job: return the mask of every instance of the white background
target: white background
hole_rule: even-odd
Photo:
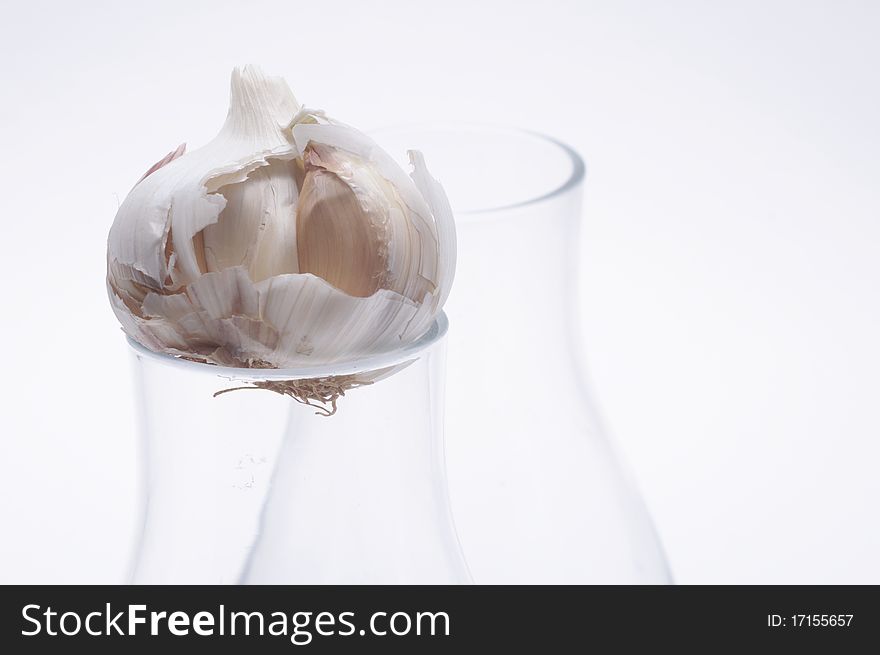
[[[876,472],[880,455],[880,127],[880,4],[868,2],[416,2],[3,2],[0,29],[2,277],[2,437],[0,441],[0,582],[116,582],[124,567],[133,523],[134,451],[132,392],[125,345],[104,295],[104,243],[119,200],[150,164],[184,140],[193,147],[208,141],[224,119],[229,70],[250,61],[287,78],[300,100],[365,129],[398,122],[461,119],[525,126],[567,140],[588,159],[582,297],[591,377],[606,420],[628,458],[655,517],[679,583],[880,583],[880,479]]]

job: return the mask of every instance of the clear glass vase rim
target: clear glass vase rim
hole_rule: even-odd
[[[468,131],[500,133],[519,138],[526,137],[543,142],[561,150],[569,159],[572,166],[570,174],[565,181],[549,190],[522,201],[509,204],[473,209],[455,210],[456,214],[477,217],[534,205],[550,200],[564,194],[581,183],[586,175],[586,165],[582,157],[572,146],[561,140],[546,134],[524,128],[488,123],[461,121],[393,124],[379,127],[368,132],[372,135],[387,134],[408,131]]]
[[[442,310],[436,317],[430,328],[422,337],[399,348],[375,353],[355,359],[303,367],[267,369],[231,367],[193,361],[172,355],[151,350],[130,337],[126,336],[129,345],[138,356],[148,358],[160,364],[194,372],[235,380],[279,380],[310,379],[353,374],[378,370],[414,360],[427,351],[444,337],[448,329],[448,319]]]

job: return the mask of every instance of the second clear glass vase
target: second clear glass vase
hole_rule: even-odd
[[[418,146],[448,194],[455,213],[458,238],[458,267],[455,284],[446,307],[451,322],[447,406],[448,467],[453,509],[464,552],[476,583],[669,583],[671,579],[663,552],[647,510],[609,438],[601,428],[589,394],[581,364],[577,282],[584,163],[573,149],[548,137],[514,129],[454,124],[380,130],[373,135],[390,154]]]

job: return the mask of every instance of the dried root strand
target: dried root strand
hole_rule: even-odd
[[[214,397],[233,391],[249,389],[264,389],[283,395],[291,397],[298,402],[317,409],[315,415],[326,416],[331,416],[337,412],[337,402],[348,390],[372,384],[372,380],[359,379],[357,375],[342,375],[307,379],[268,381],[254,381],[249,384],[253,386],[241,386],[220,390],[213,394]]]

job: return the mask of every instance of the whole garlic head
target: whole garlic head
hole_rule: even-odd
[[[116,215],[108,240],[108,291],[113,308],[126,333],[152,350],[228,366],[284,368],[344,361],[403,346],[425,334],[445,302],[455,272],[455,234],[451,209],[441,185],[428,174],[422,154],[410,150],[411,177],[365,135],[318,112],[300,107],[285,82],[249,66],[233,71],[229,114],[218,136],[202,148],[185,154],[182,146],[152,167],[127,196]]]

